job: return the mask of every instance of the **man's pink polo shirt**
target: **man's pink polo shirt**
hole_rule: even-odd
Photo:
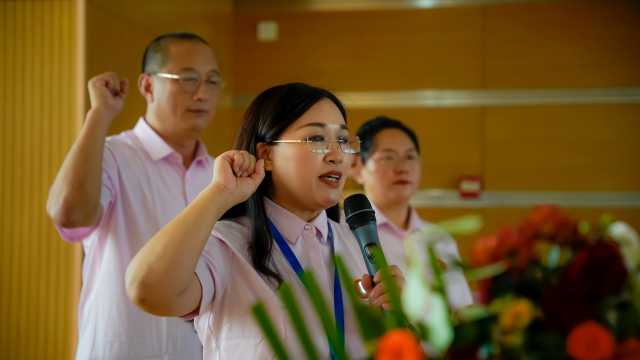
[[[101,200],[103,212],[98,225],[92,228],[58,229],[64,239],[71,242],[82,242],[84,256],[82,274],[82,286],[79,305],[79,339],[76,359],[202,359],[202,348],[192,323],[178,318],[155,317],[142,311],[132,304],[126,295],[124,280],[128,264],[137,251],[159,230],[185,208],[212,179],[213,160],[203,143],[199,142],[195,159],[188,170],[184,168],[181,155],[175,151],[141,118],[133,129],[108,138],[105,143],[103,166]]]

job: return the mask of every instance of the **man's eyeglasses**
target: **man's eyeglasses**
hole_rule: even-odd
[[[315,135],[306,137],[300,140],[276,140],[269,142],[269,144],[286,143],[294,143],[305,144],[310,148],[313,153],[324,155],[331,151],[331,144],[337,144],[342,152],[343,154],[354,155],[360,153],[360,139],[356,136],[342,136],[335,140],[326,140],[326,137],[321,135]]]
[[[210,92],[219,92],[224,86],[224,82],[220,76],[216,74],[209,75],[203,79],[198,73],[194,72],[173,73],[159,72],[154,72],[149,74],[163,78],[177,80],[180,87],[185,93],[194,94],[202,83],[204,89]]]

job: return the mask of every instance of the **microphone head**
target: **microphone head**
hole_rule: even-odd
[[[344,208],[346,220],[351,230],[353,230],[363,225],[370,223],[376,224],[375,213],[367,197],[363,194],[355,194],[346,198],[344,202]]]

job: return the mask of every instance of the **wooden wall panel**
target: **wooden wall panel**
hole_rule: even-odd
[[[487,189],[498,190],[601,191],[640,191],[640,105],[603,105],[599,106],[563,106],[488,108],[486,114],[486,144],[485,173]]]
[[[45,213],[45,204],[49,186],[73,138],[76,128],[76,54],[78,49],[75,36],[76,2],[71,0],[57,1],[0,1],[0,79],[0,136],[2,169],[0,173],[0,202],[2,209],[0,220],[0,316],[0,353],[3,359],[69,359],[73,353],[72,340],[75,327],[78,263],[77,250],[60,240]]]
[[[412,10],[384,11],[325,12],[268,12],[256,14],[236,13],[234,31],[236,57],[234,69],[238,93],[255,93],[275,84],[296,81],[303,81],[340,91],[383,90],[392,90],[422,88],[474,88],[483,86],[482,31],[482,7],[464,7],[424,11]],[[277,42],[265,43],[256,41],[256,23],[261,20],[273,20],[279,24],[280,38]]]
[[[555,88],[639,86],[640,79],[640,3],[632,0],[605,1],[581,0],[529,3],[486,7],[486,27],[484,39],[486,43],[486,87],[491,88]]]

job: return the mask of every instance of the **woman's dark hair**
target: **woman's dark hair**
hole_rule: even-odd
[[[322,99],[327,99],[334,103],[346,121],[346,112],[340,100],[329,91],[302,83],[291,83],[273,87],[264,91],[254,99],[245,113],[243,124],[235,142],[234,149],[246,151],[257,156],[257,144],[278,140],[282,133],[314,105]],[[251,223],[251,240],[248,248],[253,267],[260,273],[279,284],[283,279],[276,269],[270,267],[272,255],[273,239],[269,229],[265,210],[264,197],[268,195],[272,187],[271,174],[267,172],[264,179],[255,192],[248,200],[235,206],[222,216],[222,220],[242,216],[248,216]],[[340,214],[338,204],[326,210],[327,216],[338,223]]]
[[[374,151],[374,144],[376,135],[385,129],[397,129],[405,133],[412,141],[418,153],[420,153],[420,148],[417,136],[413,130],[400,121],[395,119],[384,116],[377,116],[367,121],[358,129],[357,134],[361,142],[360,156],[363,163],[367,161]]]

